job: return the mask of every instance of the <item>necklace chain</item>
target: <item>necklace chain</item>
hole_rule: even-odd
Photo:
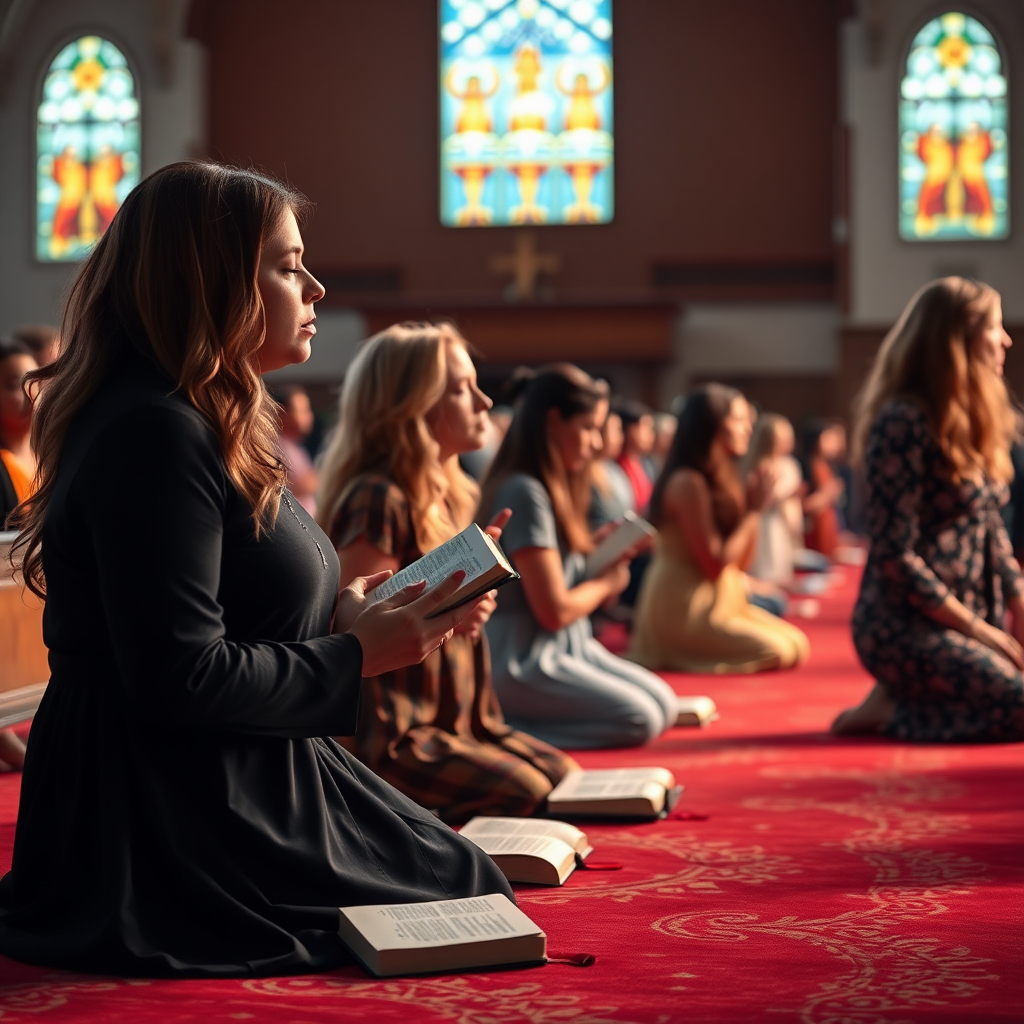
[[[298,515],[288,495],[288,491],[282,488],[281,496],[288,510],[299,524],[303,531],[309,534],[309,531],[306,525]],[[328,563],[319,542],[312,538],[319,554],[321,558],[322,564],[324,570],[328,569]]]

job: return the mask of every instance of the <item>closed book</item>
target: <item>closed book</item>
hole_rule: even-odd
[[[339,910],[339,931],[342,941],[369,972],[380,977],[466,970],[505,965],[519,965],[546,962],[546,935],[518,907],[501,893],[461,899],[404,904],[346,907]]]
[[[576,867],[577,863],[592,852],[585,833],[568,823],[545,819],[527,818],[475,817],[459,831],[486,852],[510,881],[546,885],[561,885]]]
[[[682,791],[671,772],[661,767],[640,767],[642,768],[581,770],[570,771],[548,796],[548,810],[552,815],[651,819],[662,817],[674,806]]]
[[[444,605],[431,614],[432,618],[519,577],[498,544],[476,524],[472,523],[461,532],[387,579],[370,592],[368,599],[373,602],[387,599],[405,587],[425,579],[429,590],[460,569],[466,573],[461,586]]]

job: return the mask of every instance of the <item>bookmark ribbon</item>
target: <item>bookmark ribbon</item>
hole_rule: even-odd
[[[605,862],[600,861],[594,862],[585,859],[576,854],[576,865],[577,869],[597,871],[608,871],[621,870],[624,866],[622,863],[609,861]]]
[[[545,959],[547,964],[556,964],[577,967],[588,967],[593,965],[596,961],[596,956],[592,954],[579,953],[581,954],[571,954],[563,956],[549,956]]]

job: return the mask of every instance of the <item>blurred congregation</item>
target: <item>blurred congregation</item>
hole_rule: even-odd
[[[109,712],[74,704],[67,677],[106,693],[95,665],[105,659],[133,693],[143,656],[160,662],[160,691],[187,677],[178,696],[133,698],[114,716],[124,732],[161,717],[191,731],[224,788],[294,763],[271,744],[302,744],[324,808],[386,825],[366,841],[461,866],[472,858],[430,820],[457,827],[475,815],[536,815],[582,751],[645,747],[674,730],[685,743],[688,707],[665,674],[711,676],[808,671],[808,626],[845,572],[860,582],[849,635],[871,682],[860,703],[819,724],[821,734],[944,743],[1024,740],[1024,411],[1014,394],[1024,375],[1012,339],[1024,337],[1024,239],[1008,232],[1008,203],[1024,161],[1006,162],[1011,128],[997,81],[1024,84],[1024,7],[977,0],[968,14],[919,0],[698,4],[618,0],[612,74],[608,2],[294,3],[317,28],[263,0],[137,4],[41,0],[0,6],[0,141],[50,147],[2,169],[5,284],[0,281],[0,510],[30,589],[43,598],[54,679],[34,726],[0,730],[0,771],[22,771],[37,802],[54,793],[39,751],[75,746],[91,765]],[[232,971],[242,953],[169,938],[158,956],[109,931],[86,955],[63,925],[26,850],[66,848],[23,809],[12,872],[0,886],[0,952],[32,962],[126,971],[134,956],[158,973]],[[374,614],[367,593],[474,523],[498,541],[520,577],[436,626],[410,593]],[[300,953],[265,952],[264,973],[333,966],[336,953],[306,938],[323,924],[266,913]],[[95,140],[89,166],[67,114],[71,86],[90,89],[88,130],[116,108],[123,153]],[[165,572],[178,581],[148,611],[168,622],[142,653],[137,609],[116,588]],[[511,41],[491,74],[466,39],[558,37],[559,17],[575,25],[563,74],[538,44]],[[440,882],[394,876],[394,889],[415,895],[488,891],[475,861]],[[285,34],[306,56],[302,76],[246,65]],[[107,523],[120,512],[161,526],[151,561]],[[644,534],[595,572],[586,558],[628,520]],[[67,602],[87,593],[89,636]],[[344,676],[351,697],[343,710],[326,694]],[[249,681],[263,703],[254,711],[234,689]],[[119,765],[146,763],[150,755],[118,749]],[[167,460],[164,480],[146,463],[148,449]],[[29,239],[22,224],[31,195],[38,213]],[[358,878],[371,900],[398,897]],[[309,893],[278,901],[309,910]]]

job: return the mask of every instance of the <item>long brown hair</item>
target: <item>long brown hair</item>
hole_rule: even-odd
[[[881,407],[893,397],[913,398],[926,413],[937,442],[951,464],[953,481],[959,482],[965,475],[980,471],[994,481],[1007,482],[1014,476],[1008,451],[1020,428],[1002,376],[971,351],[971,342],[980,334],[999,296],[991,287],[968,278],[948,277],[931,282],[918,291],[882,344],[866,382],[855,401],[852,453],[855,460],[862,460],[869,431]]]
[[[609,388],[604,380],[595,380],[578,367],[568,363],[557,363],[542,367],[534,373],[521,371],[518,380],[520,396],[509,428],[483,482],[480,509],[485,513],[490,510],[501,482],[516,473],[524,473],[541,481],[549,494],[557,527],[571,550],[586,552],[592,550],[593,542],[587,523],[587,513],[590,496],[590,476],[586,469],[578,472],[568,472],[551,443],[547,433],[548,413],[555,409],[562,420],[593,411],[599,403],[609,399]]]
[[[747,506],[744,491],[734,459],[724,459],[715,466],[710,463],[711,446],[734,402],[744,396],[737,389],[716,383],[709,383],[688,395],[678,419],[677,429],[665,463],[655,483],[650,501],[649,510],[652,523],[660,525],[664,492],[668,480],[675,471],[684,468],[694,470],[704,477],[709,486],[715,523],[722,535],[727,537],[735,530]]]
[[[412,521],[420,550],[429,551],[471,522],[478,495],[477,486],[459,468],[454,460],[443,468],[438,459],[439,447],[426,421],[427,412],[441,399],[446,387],[448,345],[468,345],[452,324],[402,323],[388,328],[365,341],[348,369],[340,399],[340,418],[322,461],[316,519],[328,534],[339,509],[359,477],[376,471],[393,480],[408,496]]]
[[[263,242],[289,210],[301,224],[311,206],[298,192],[257,172],[188,160],[160,168],[134,188],[80,270],[70,292],[62,321],[60,355],[53,363],[28,374],[28,386],[38,389],[31,439],[39,461],[35,494],[18,509],[25,583],[41,597],[45,591],[40,545],[43,519],[55,485],[58,465],[71,421],[107,375],[126,359],[142,357],[166,373],[180,392],[203,414],[217,436],[229,476],[252,506],[255,535],[274,524],[283,473],[276,442],[278,412],[258,372],[256,353],[265,340],[265,314],[256,279]]]

